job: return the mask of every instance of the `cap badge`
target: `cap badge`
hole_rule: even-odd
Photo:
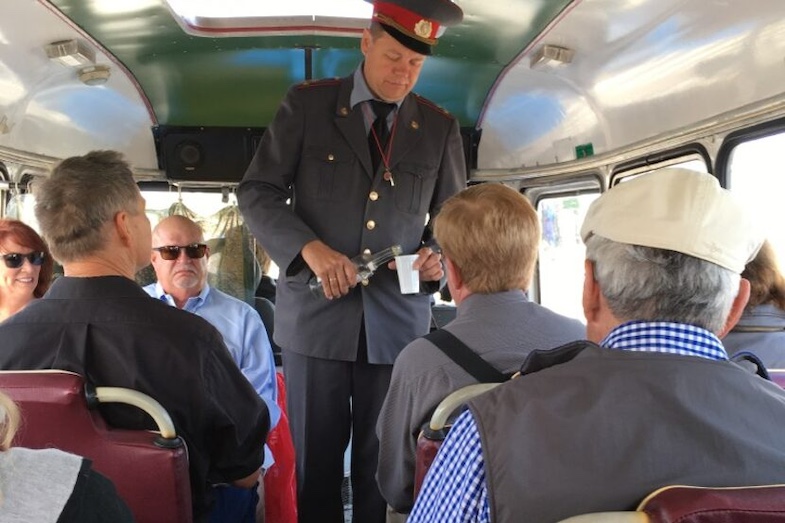
[[[429,38],[431,34],[432,30],[432,25],[430,21],[422,19],[414,26],[414,31],[416,35],[422,38]]]

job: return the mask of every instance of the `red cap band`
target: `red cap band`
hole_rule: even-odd
[[[393,3],[381,2],[374,2],[373,20],[392,26],[411,37],[431,45],[436,43],[440,25],[436,21],[427,19],[420,15]]]

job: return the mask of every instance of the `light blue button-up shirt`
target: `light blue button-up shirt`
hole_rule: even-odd
[[[279,422],[281,412],[277,402],[277,380],[273,354],[265,328],[257,311],[246,303],[206,284],[200,294],[187,300],[183,309],[199,316],[211,323],[222,335],[225,343],[237,365],[267,406],[270,415],[271,429]],[[143,287],[148,294],[167,303],[172,306],[176,305],[171,295],[165,293],[159,282]],[[264,469],[268,469],[275,462],[269,448],[265,444],[265,454]]]

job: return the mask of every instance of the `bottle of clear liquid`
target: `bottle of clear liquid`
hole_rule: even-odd
[[[394,245],[377,253],[361,254],[351,259],[357,268],[356,282],[358,283],[371,277],[378,268],[392,260],[397,256],[401,255],[403,251],[401,245]],[[321,280],[317,278],[310,281],[309,286],[312,292],[317,296],[324,297],[324,291]]]

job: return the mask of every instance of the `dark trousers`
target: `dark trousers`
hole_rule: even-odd
[[[392,365],[373,365],[366,362],[365,349],[361,346],[359,362],[348,362],[314,358],[283,350],[283,365],[287,391],[287,408],[296,456],[298,509],[298,523],[343,523],[343,508],[341,496],[341,485],[343,478],[343,457],[351,435],[352,440],[351,463],[351,480],[353,495],[353,521],[357,523],[384,523],[386,503],[379,492],[375,477],[378,458],[378,440],[375,433],[375,425],[389,385],[392,369]]]
[[[209,517],[209,523],[264,523],[257,521],[256,515],[257,505],[260,500],[259,493],[256,487],[251,489],[246,489],[227,485],[215,486],[215,503]]]

